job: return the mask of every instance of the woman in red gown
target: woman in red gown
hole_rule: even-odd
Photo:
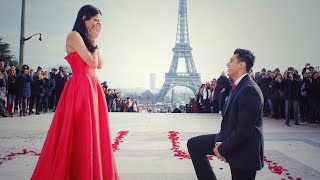
[[[65,58],[71,66],[73,76],[67,83],[62,94],[41,152],[38,162],[31,178],[33,180],[119,180],[113,153],[111,142],[107,108],[103,91],[99,81],[95,73],[96,68],[102,68],[103,61],[97,44],[97,40],[101,27],[101,11],[90,5],[85,5],[79,11],[73,30],[68,36],[66,41],[67,55]]]

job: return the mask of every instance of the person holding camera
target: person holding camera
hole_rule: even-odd
[[[40,115],[40,113],[42,98],[44,97],[45,93],[45,82],[43,74],[42,76],[42,72],[39,68],[39,70],[37,70],[36,75],[31,83],[31,98],[29,107],[29,111],[28,115],[31,115],[32,111],[32,110],[35,104],[36,110],[36,115]]]
[[[299,109],[299,101],[301,94],[300,89],[301,91],[301,84],[299,80],[299,76],[296,73],[294,68],[293,67],[289,67],[287,71],[287,79],[286,77],[283,81],[284,92],[285,106],[285,116],[286,120],[285,125],[289,126],[290,128],[291,110],[291,106],[293,109],[294,121],[296,125],[299,125],[298,119]]]

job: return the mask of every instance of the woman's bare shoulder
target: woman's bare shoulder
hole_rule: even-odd
[[[69,33],[67,37],[67,41],[78,41],[82,39],[80,34],[76,31],[73,31]]]
[[[75,46],[76,46],[82,43],[81,42],[82,39],[80,35],[77,31],[73,31],[69,33],[66,39],[66,49],[67,53],[75,51],[74,48],[75,50]]]

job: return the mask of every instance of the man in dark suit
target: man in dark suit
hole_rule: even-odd
[[[227,64],[228,70],[228,76],[230,76],[234,82],[236,86],[231,92],[226,102],[222,111],[222,116],[221,129],[219,133],[199,136],[189,139],[187,145],[197,176],[199,180],[215,180],[216,178],[206,155],[214,155],[221,160],[229,163],[233,180],[254,180],[256,175],[256,171],[261,169],[264,165],[263,159],[264,155],[264,143],[262,131],[263,100],[263,96],[260,89],[254,81],[249,77],[248,73],[254,65],[255,57],[251,51],[243,49],[236,49],[233,56]]]

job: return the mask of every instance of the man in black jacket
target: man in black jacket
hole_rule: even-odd
[[[218,91],[219,107],[219,109],[221,112],[224,105],[226,97],[229,95],[230,89],[230,82],[228,77],[226,76],[224,70],[221,75],[217,80],[217,87],[216,87]]]
[[[264,165],[263,159],[264,155],[264,141],[262,131],[263,97],[261,90],[255,82],[249,77],[248,73],[254,65],[255,57],[249,50],[240,49],[236,49],[233,56],[228,63],[228,76],[230,76],[236,85],[234,90],[230,94],[223,109],[222,114],[223,118],[221,124],[221,129],[219,133],[199,136],[189,139],[187,145],[197,176],[199,180],[216,180],[216,177],[214,173],[207,157],[208,154],[214,155],[221,160],[229,163],[233,180],[254,180],[256,175],[256,171],[261,169]]]
[[[63,67],[59,67],[59,71],[57,75],[56,73],[55,80],[56,84],[55,85],[55,93],[56,97],[55,102],[55,107],[54,112],[57,107],[59,100],[64,88],[65,84],[67,80],[67,76],[63,69]]]
[[[286,120],[285,125],[289,126],[290,128],[290,115],[291,115],[290,111],[292,106],[293,106],[294,121],[296,125],[299,125],[298,119],[299,109],[299,100],[301,97],[301,84],[295,71],[293,67],[289,67],[288,70],[287,76],[283,81],[285,105],[285,114]]]

